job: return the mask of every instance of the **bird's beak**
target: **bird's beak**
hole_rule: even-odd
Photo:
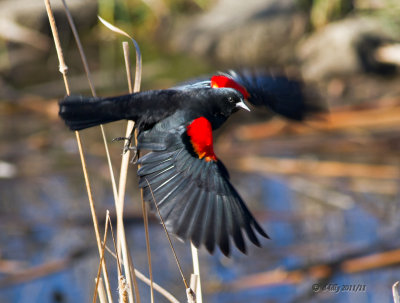
[[[244,109],[248,111],[250,111],[250,108],[245,104],[243,100],[240,101],[240,102],[236,104],[236,107],[239,107]]]

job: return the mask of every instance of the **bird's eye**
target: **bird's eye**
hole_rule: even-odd
[[[233,103],[234,102],[234,98],[232,97],[228,97],[228,102]]]

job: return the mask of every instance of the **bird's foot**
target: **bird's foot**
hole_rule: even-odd
[[[117,137],[113,139],[112,138],[112,142],[120,141],[127,140],[132,140],[128,137]]]
[[[134,151],[136,157],[137,150],[136,146],[131,146],[133,138],[134,137],[131,136],[127,137],[118,137],[113,139],[112,142],[119,141],[126,141],[126,142],[123,149],[123,154],[124,154],[129,151]]]
[[[125,154],[129,151],[132,151],[134,154],[132,159],[130,162],[134,164],[137,162],[138,158],[138,151],[136,146],[132,146],[132,142],[135,136],[135,129],[134,127],[131,131],[130,135],[127,137],[118,137],[113,139],[112,141],[125,141],[125,144],[123,150],[123,154]]]

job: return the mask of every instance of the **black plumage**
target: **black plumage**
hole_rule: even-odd
[[[246,252],[246,246],[242,234],[242,229],[248,237],[256,246],[260,244],[255,234],[257,232],[263,236],[268,237],[250,213],[239,195],[229,181],[229,177],[221,161],[205,161],[192,155],[193,151],[189,149],[190,145],[186,141],[190,140],[185,133],[185,128],[180,128],[179,122],[173,129],[178,113],[162,121],[170,126],[166,129],[155,126],[150,130],[142,132],[138,139],[138,148],[141,148],[140,141],[148,133],[159,138],[164,138],[166,143],[162,150],[154,150],[139,159],[137,163],[141,166],[138,172],[140,178],[139,185],[144,191],[144,200],[151,201],[153,195],[160,212],[169,230],[182,239],[190,239],[197,248],[203,244],[212,253],[217,241],[223,253],[229,255],[229,236],[233,239],[236,246],[241,252]]]
[[[212,146],[212,131],[220,127],[228,117],[240,108],[247,108],[243,101],[246,97],[254,106],[266,106],[277,113],[292,119],[301,120],[312,109],[304,104],[299,86],[285,78],[273,78],[245,72],[240,74],[231,71],[221,77],[228,82],[214,83],[208,78],[164,90],[156,90],[109,98],[89,98],[70,96],[60,101],[60,116],[72,130],[79,130],[97,125],[123,119],[134,120],[139,131],[137,149],[151,151],[138,159],[139,187],[143,189],[144,200],[152,204],[156,203],[169,231],[182,239],[189,239],[197,247],[204,245],[211,254],[217,245],[225,256],[230,254],[231,240],[241,252],[246,252],[246,238],[255,245],[261,246],[257,234],[269,238],[251,214],[240,196],[230,182],[227,169],[215,155]]]

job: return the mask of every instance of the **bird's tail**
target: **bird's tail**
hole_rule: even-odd
[[[65,122],[68,127],[72,130],[80,130],[99,125],[119,120],[125,118],[123,108],[125,102],[123,102],[122,97],[108,98],[106,99],[89,97],[77,96],[72,95],[67,97],[60,101],[59,106],[59,115]]]

